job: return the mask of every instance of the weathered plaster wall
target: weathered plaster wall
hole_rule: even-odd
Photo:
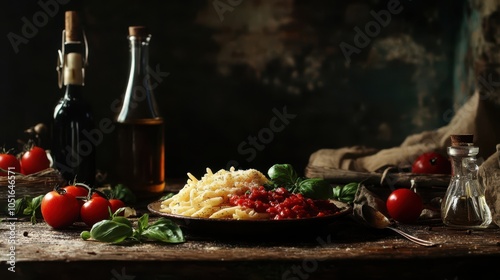
[[[144,24],[150,27],[153,36],[151,44],[151,65],[170,75],[163,79],[156,90],[161,109],[166,119],[167,176],[182,177],[189,171],[201,175],[206,167],[217,169],[233,164],[243,168],[253,167],[263,170],[278,162],[293,163],[299,170],[306,165],[310,153],[320,148],[331,148],[359,144],[381,148],[397,145],[409,134],[439,127],[447,123],[446,112],[453,108],[453,100],[470,94],[470,84],[465,80],[470,74],[466,68],[469,59],[467,39],[474,16],[464,19],[462,14],[471,12],[464,1],[399,1],[395,12],[376,28],[374,13],[382,17],[381,11],[388,11],[388,1],[363,0],[357,1],[295,1],[287,0],[265,1],[106,1],[88,0],[74,5],[81,10],[87,29],[91,51],[87,80],[88,98],[94,108],[97,120],[114,116],[110,106],[123,92],[127,80],[128,60],[126,34],[128,25]],[[7,41],[3,65],[9,76],[2,79],[2,93],[1,117],[17,116],[0,131],[1,141],[10,144],[19,136],[15,132],[41,121],[49,122],[53,106],[61,94],[56,85],[55,67],[56,51],[59,46],[63,15],[58,12],[27,44],[20,45],[16,55]],[[41,7],[11,1],[4,4],[2,20],[7,21],[2,34],[20,32],[23,16],[31,17]],[[114,164],[109,152],[113,149],[112,137],[107,137],[98,150],[101,167],[106,170]],[[372,35],[366,44],[356,44],[357,28],[366,33],[367,26]],[[285,111],[290,115],[282,127],[273,127],[270,122]],[[12,104],[22,106],[23,110],[16,110]],[[345,53],[357,49],[346,59]],[[347,51],[340,46],[352,46]]]

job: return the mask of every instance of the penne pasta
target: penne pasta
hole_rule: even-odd
[[[208,167],[206,173],[199,181],[192,173],[187,173],[189,179],[182,189],[178,193],[162,202],[160,210],[161,212],[192,217],[225,219],[267,219],[267,215],[258,213],[249,209],[244,209],[240,206],[234,206],[230,205],[229,200],[232,195],[239,195],[243,194],[251,188],[261,186],[269,181],[261,172],[254,169],[242,170],[236,170],[232,167],[229,171],[222,169],[215,173]]]

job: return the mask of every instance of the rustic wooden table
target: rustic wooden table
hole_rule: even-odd
[[[401,226],[402,229],[419,237],[440,243],[434,247],[424,247],[410,242],[389,230],[372,229],[360,224],[349,215],[336,220],[322,231],[312,232],[307,228],[297,228],[294,235],[261,237],[254,239],[241,236],[222,237],[218,236],[197,236],[185,230],[187,242],[180,244],[143,243],[139,244],[115,245],[80,239],[80,233],[87,228],[80,223],[67,230],[54,230],[41,221],[33,225],[26,219],[10,223],[4,220],[0,225],[0,279],[129,279],[281,279],[285,280],[314,279],[470,279],[484,278],[485,274],[496,270],[496,265],[500,264],[500,229],[494,228],[483,230],[458,230],[445,227],[438,221],[417,225]],[[145,206],[137,205],[138,216],[149,212]],[[171,191],[177,191],[182,185],[171,185]],[[11,248],[11,240],[15,240],[15,248]],[[131,218],[135,223],[138,218]],[[152,221],[158,217],[151,216]],[[11,271],[13,264],[15,272]]]
[[[500,262],[500,230],[495,228],[483,230],[453,230],[439,224],[406,226],[402,228],[420,237],[441,243],[435,247],[423,247],[410,242],[388,230],[378,230],[365,227],[346,216],[333,223],[326,231],[313,235],[298,237],[271,237],[267,239],[252,240],[235,237],[228,239],[205,238],[187,235],[187,242],[175,245],[152,243],[117,245],[82,240],[79,235],[84,228],[78,225],[69,230],[54,230],[42,222],[33,225],[28,221],[17,221],[12,228],[8,222],[2,222],[0,243],[1,261],[0,279],[192,279],[342,279],[346,278],[363,279],[462,279],[482,277],[489,271],[494,271]],[[9,236],[13,230],[15,237],[15,272],[9,271]],[[308,229],[296,229],[300,232]]]

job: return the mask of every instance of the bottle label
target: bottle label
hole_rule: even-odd
[[[82,73],[83,69],[82,64],[82,57],[80,53],[69,53],[65,55],[64,78],[64,85],[72,84],[73,85],[83,85],[83,77]]]

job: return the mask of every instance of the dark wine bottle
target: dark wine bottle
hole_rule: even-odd
[[[150,81],[149,64],[149,44],[151,36],[144,26],[131,26],[129,29],[130,63],[129,79],[120,111],[116,118],[117,140],[118,149],[117,172],[120,181],[127,185],[132,189],[139,199],[146,199],[160,195],[164,190],[165,185],[164,170],[164,121],[160,114]]]
[[[82,41],[84,38],[79,20],[78,15],[75,11],[67,11],[65,15],[65,29],[63,32],[63,50],[59,52],[60,60],[60,68],[62,68],[62,75],[60,75],[60,86],[65,85],[65,92],[63,96],[55,107],[53,118],[52,131],[52,139],[53,143],[52,150],[54,165],[61,173],[63,177],[68,183],[73,182],[85,183],[92,186],[95,182],[95,169],[96,143],[90,136],[95,128],[94,122],[90,106],[84,99],[84,69],[86,60],[87,46]]]

